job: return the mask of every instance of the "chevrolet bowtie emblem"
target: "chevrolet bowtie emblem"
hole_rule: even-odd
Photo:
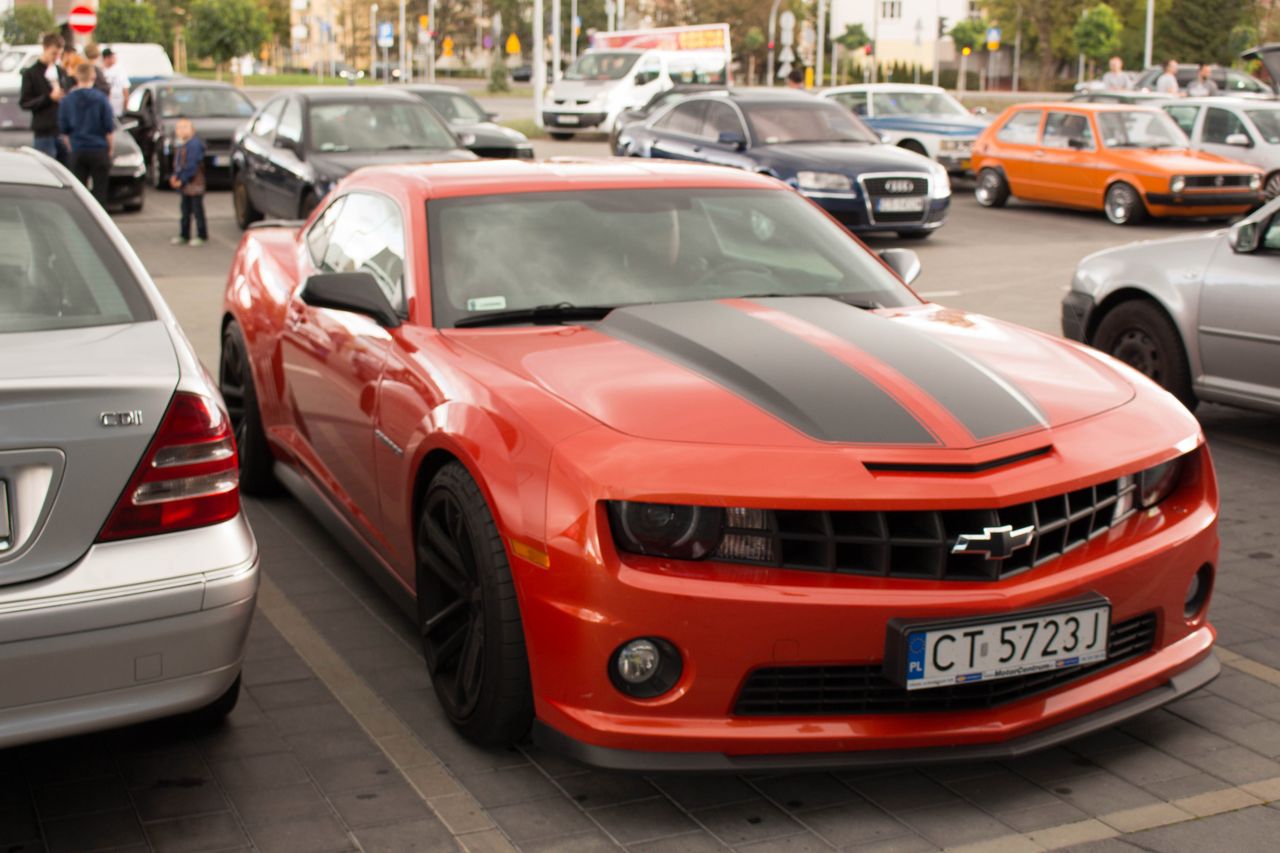
[[[1031,545],[1035,532],[1035,526],[1027,526],[1015,530],[1010,524],[996,527],[986,527],[981,534],[961,534],[952,549],[952,554],[976,554],[985,555],[987,559],[998,560],[1007,559],[1017,550]]]

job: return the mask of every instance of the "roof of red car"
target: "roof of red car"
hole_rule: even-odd
[[[498,159],[364,167],[353,174],[349,182],[376,185],[389,181],[402,186],[413,181],[426,197],[435,198],[454,196],[558,190],[669,186],[762,189],[779,188],[779,184],[771,178],[725,167],[633,159],[600,159],[555,158],[543,161],[502,160]]]

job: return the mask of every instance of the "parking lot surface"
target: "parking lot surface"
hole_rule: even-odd
[[[438,708],[419,653],[414,628],[319,524],[289,497],[245,501],[261,547],[265,580],[243,670],[246,689],[225,727],[206,732],[180,720],[0,751],[0,851],[160,850],[365,851],[452,850],[902,850],[1273,850],[1280,831],[1280,538],[1280,418],[1204,405],[1198,412],[1210,439],[1223,497],[1222,556],[1211,615],[1220,633],[1221,678],[1189,699],[1061,748],[1008,762],[851,772],[722,776],[647,776],[599,773],[529,746],[496,752],[473,748],[454,734]],[[916,289],[937,301],[1057,333],[1058,304],[1076,262],[1089,252],[1133,239],[1176,235],[1207,225],[1167,223],[1119,230],[1099,216],[1012,205],[1004,210],[981,210],[960,185],[949,225],[925,243],[913,243],[925,267]],[[239,236],[225,190],[208,197],[211,242],[200,248],[170,246],[179,200],[171,193],[150,193],[144,212],[118,219],[208,366],[216,366],[223,279]],[[540,145],[542,154],[601,156],[602,142]]]

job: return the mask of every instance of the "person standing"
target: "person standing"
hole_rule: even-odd
[[[92,42],[84,46],[84,59],[95,66],[96,72],[94,87],[100,91],[110,99],[111,88],[100,60],[100,50],[97,44]]]
[[[1106,90],[1115,91],[1126,91],[1132,89],[1132,82],[1129,76],[1123,70],[1123,62],[1120,56],[1112,56],[1109,61],[1109,70],[1102,76],[1102,84]]]
[[[173,155],[173,174],[169,180],[170,186],[181,193],[180,220],[180,235],[171,239],[173,245],[201,246],[208,240],[208,234],[203,200],[206,187],[204,168],[205,146],[195,133],[192,123],[187,119],[180,119],[175,126],[176,143]],[[196,237],[191,236],[191,221],[194,217],[196,226]]]
[[[49,33],[42,38],[42,52],[40,58],[22,73],[19,102],[21,108],[32,113],[33,148],[68,165],[68,153],[59,138],[59,105],[71,84],[58,64],[64,42],[57,33]]]
[[[102,51],[102,60],[104,71],[104,76],[110,87],[109,99],[114,113],[118,116],[123,115],[129,92],[129,77],[125,71],[120,65],[117,57],[111,48],[107,48]]]
[[[76,75],[77,87],[63,97],[59,110],[58,122],[60,131],[69,138],[71,171],[92,193],[99,204],[105,207],[108,200],[108,183],[114,146],[114,130],[115,120],[106,96],[93,86],[97,71],[91,62],[84,61],[77,66]]]
[[[1155,87],[1155,93],[1176,96],[1181,94],[1177,78],[1178,62],[1174,59],[1169,59],[1166,63],[1163,71],[1156,80]]]
[[[1189,97],[1204,97],[1215,96],[1219,94],[1219,86],[1211,79],[1212,67],[1207,63],[1200,66],[1197,78],[1188,85],[1186,90]]]

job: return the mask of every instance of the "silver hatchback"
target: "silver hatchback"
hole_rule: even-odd
[[[240,508],[235,438],[218,392],[139,261],[105,213],[63,167],[32,150],[0,150],[0,747],[191,711],[217,719],[236,704],[243,651],[258,586],[258,548]]]

